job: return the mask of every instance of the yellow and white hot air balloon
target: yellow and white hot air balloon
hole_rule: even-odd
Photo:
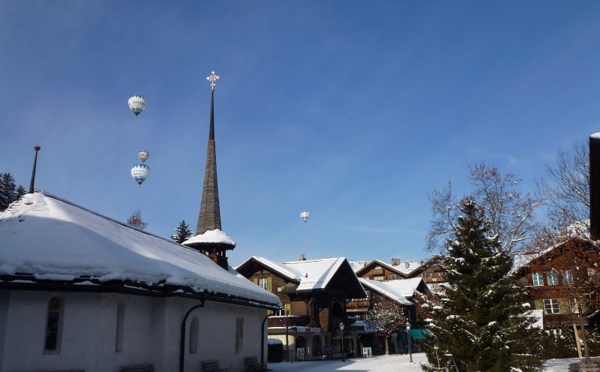
[[[138,156],[142,162],[145,162],[149,157],[149,152],[145,150],[141,150],[138,154]]]

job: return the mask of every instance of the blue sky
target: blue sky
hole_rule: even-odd
[[[468,165],[484,162],[523,179],[521,191],[532,192],[559,148],[566,148],[600,130],[600,2],[596,1],[176,1],[1,1],[0,9],[0,172],[8,172],[28,188],[35,145],[40,145],[36,187],[123,222],[138,208],[152,233],[168,237],[183,218],[195,229],[200,202],[210,111],[210,85],[205,79],[213,69],[220,76],[215,91],[216,145],[223,230],[238,243],[228,257],[235,266],[253,254],[284,261],[297,259],[301,252],[308,257],[343,256],[351,259],[416,260],[427,258],[425,238],[432,217],[428,194],[453,180],[457,193],[467,192]],[[149,150],[150,178],[139,188],[129,173],[140,149]],[[137,93],[149,100],[147,108],[137,119],[127,107],[127,99]],[[305,209],[312,214],[305,225],[298,214]]]

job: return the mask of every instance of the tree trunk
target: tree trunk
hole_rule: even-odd
[[[387,334],[385,337],[385,355],[389,355],[389,337]]]

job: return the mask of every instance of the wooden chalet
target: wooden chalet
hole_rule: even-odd
[[[346,303],[353,298],[366,298],[366,293],[347,260],[343,258],[330,258],[289,262],[279,262],[262,257],[253,256],[236,268],[239,273],[263,288],[279,297],[283,305],[282,309],[268,320],[268,330],[269,338],[279,338],[283,343],[284,349],[300,358],[321,358],[329,356],[341,356],[342,347],[340,339],[343,339],[346,356],[356,355],[358,351],[357,334],[348,327],[350,323],[347,316]],[[346,327],[343,336],[340,329],[340,322]]]
[[[553,327],[564,325],[579,324],[579,304],[582,304],[583,322],[587,327],[592,323],[597,323],[597,314],[600,307],[596,298],[598,294],[590,298],[590,294],[599,292],[598,283],[600,276],[596,265],[600,260],[600,251],[587,241],[582,239],[572,238],[564,243],[540,253],[529,255],[526,264],[520,268],[517,272],[528,288],[531,307],[541,315],[544,327]]]
[[[392,258],[390,264],[377,259],[365,264],[360,267],[356,268],[356,275],[361,278],[379,281],[385,281],[414,278],[422,278],[427,283],[441,283],[445,281],[441,264],[442,256],[435,255],[425,262],[413,262],[409,261],[401,262],[400,259]]]

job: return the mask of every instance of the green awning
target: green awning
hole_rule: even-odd
[[[430,331],[426,329],[422,328],[424,329],[411,329],[410,332],[411,338],[415,340],[423,339],[425,338],[425,334],[430,334]]]

